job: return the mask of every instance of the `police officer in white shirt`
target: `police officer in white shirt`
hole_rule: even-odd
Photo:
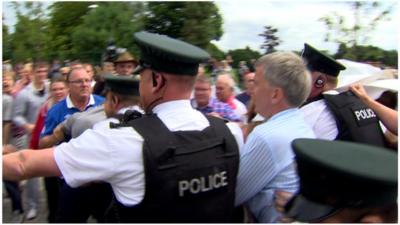
[[[370,144],[383,147],[385,145],[384,141],[384,137],[379,125],[378,119],[371,109],[366,106],[361,100],[350,91],[347,91],[339,94],[335,93],[331,93],[334,88],[336,88],[340,71],[345,69],[344,66],[329,56],[319,51],[310,45],[305,43],[302,55],[312,76],[312,89],[309,97],[305,105],[300,109],[303,113],[306,121],[313,129],[317,138],[329,140],[342,140]]]
[[[207,117],[191,107],[189,99],[195,80],[199,63],[206,61],[209,57],[208,53],[193,45],[161,35],[138,31],[134,36],[141,51],[141,62],[138,70],[141,76],[139,91],[141,99],[146,115],[115,128],[87,130],[79,137],[56,147],[38,151],[26,150],[3,156],[3,178],[7,180],[18,180],[36,176],[62,176],[70,186],[77,187],[95,181],[104,181],[111,184],[115,197],[115,204],[111,209],[117,216],[115,222],[232,222],[235,193],[234,195],[239,159],[239,150],[243,142],[241,131],[237,124],[226,124],[218,118]]]

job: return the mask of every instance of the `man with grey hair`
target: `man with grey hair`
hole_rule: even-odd
[[[231,108],[239,117],[244,118],[245,114],[247,113],[247,109],[245,105],[237,99],[235,97],[235,82],[231,75],[228,73],[223,73],[219,75],[218,76],[216,82],[216,96],[218,100],[229,105]]]
[[[241,152],[240,164],[236,190],[236,205],[246,204],[257,221],[263,223],[278,222],[280,215],[274,207],[273,199],[275,190],[284,190],[288,192],[297,192],[299,185],[299,180],[296,171],[294,158],[295,156],[292,150],[291,143],[296,138],[315,138],[313,131],[306,123],[298,108],[306,99],[310,92],[311,78],[309,73],[301,58],[290,52],[276,52],[262,57],[256,62],[255,84],[253,96],[255,105],[255,111],[267,119],[266,121],[256,127],[250,134]]]

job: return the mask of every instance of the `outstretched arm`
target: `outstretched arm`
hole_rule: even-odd
[[[363,86],[359,84],[355,84],[355,85],[350,86],[351,91],[355,94],[369,107],[374,111],[385,126],[388,130],[397,135],[398,133],[398,113],[397,111],[385,106],[382,104],[376,101],[369,96],[368,95]]]
[[[5,180],[16,181],[26,179],[33,177],[46,176],[48,177],[53,176],[61,176],[61,173],[57,165],[53,153],[55,148],[50,148],[37,151],[28,149],[13,153],[8,154],[3,156],[3,179]]]
[[[65,141],[65,135],[63,129],[63,123],[61,123],[54,129],[52,134],[42,137],[39,141],[39,148],[48,148],[56,145],[61,142]]]

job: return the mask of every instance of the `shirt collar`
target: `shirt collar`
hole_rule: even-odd
[[[142,113],[144,113],[142,109],[138,106],[136,105],[132,105],[134,106],[130,106],[122,108],[119,110],[118,110],[117,114],[123,114],[127,111],[130,110],[134,110],[138,111]]]
[[[77,108],[73,103],[70,97],[70,95],[68,95],[66,99],[67,108]],[[95,101],[93,95],[91,94],[89,98],[89,101],[85,108],[87,108],[87,107],[95,104]]]
[[[152,112],[156,114],[162,113],[166,113],[173,112],[178,110],[180,111],[183,109],[187,109],[191,110],[193,109],[190,103],[190,100],[186,99],[188,100],[178,100],[165,102],[158,105],[153,108]]]
[[[288,108],[273,115],[269,120],[273,120],[280,117],[291,116],[291,114],[292,114],[298,111],[298,108]]]

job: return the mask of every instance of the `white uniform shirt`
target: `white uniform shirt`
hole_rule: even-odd
[[[338,131],[335,119],[332,113],[328,107],[324,99],[320,99],[322,100],[315,101],[304,106],[299,109],[303,113],[305,121],[311,126],[315,134],[317,139],[333,140],[337,137]]]
[[[72,187],[77,187],[93,181],[105,181],[110,183],[118,201],[127,206],[132,206],[140,203],[144,196],[145,187],[144,180],[143,156],[142,151],[143,138],[131,127],[123,127],[116,129],[104,128],[106,127],[97,125],[93,128],[86,131],[79,137],[55,147],[54,156],[57,164],[66,182]],[[210,125],[208,121],[202,113],[192,108],[189,100],[179,100],[164,103],[157,106],[152,110],[171,131],[202,130]],[[237,141],[239,149],[243,146],[243,139],[241,129],[237,124],[232,123],[227,125]]]

